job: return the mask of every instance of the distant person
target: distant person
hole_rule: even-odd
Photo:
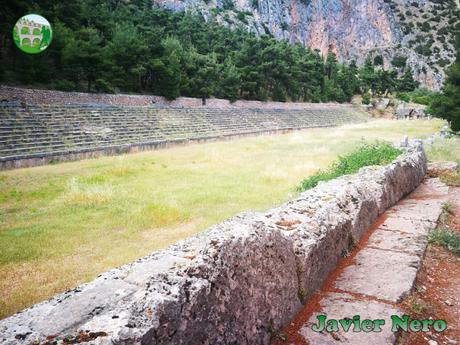
[[[51,35],[51,31],[44,25],[42,27],[42,32],[41,30],[42,35],[42,39],[40,43],[39,49],[41,49],[43,47],[47,47],[49,44],[50,39]]]

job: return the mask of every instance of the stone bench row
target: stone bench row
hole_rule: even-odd
[[[126,128],[116,128],[107,132],[101,131],[91,131],[83,129],[61,130],[45,130],[29,131],[34,133],[33,138],[24,138],[23,136],[24,132],[10,132],[0,137],[0,143],[5,142],[16,142],[14,143],[26,142],[41,138],[55,137],[57,134],[61,137],[66,138],[86,137],[91,138],[106,138],[110,140],[110,138],[122,137],[135,135],[156,136],[167,136],[177,134],[185,134],[190,135],[204,133],[237,133],[241,131],[253,130],[264,130],[264,127],[258,128],[249,128],[246,126],[233,126],[235,127],[221,128],[211,128],[193,127],[189,128],[179,127],[149,128],[132,129]],[[270,127],[266,129],[278,130],[283,129],[279,127]],[[283,127],[287,129],[288,127]]]
[[[201,138],[212,137],[231,134],[243,134],[247,132],[255,133],[244,128],[237,132],[233,131],[211,132],[195,132],[190,134],[174,132],[168,133],[163,133],[160,135],[149,135],[135,134],[109,138],[85,136],[65,137],[61,140],[57,140],[50,136],[44,138],[50,140],[32,140],[19,142],[14,140],[0,142],[0,156],[8,156],[20,153],[45,152],[57,148],[66,148],[70,150],[77,147],[88,148],[96,148],[100,145],[137,144],[137,142],[167,140],[197,139]]]
[[[31,124],[18,122],[7,124],[0,124],[0,132],[3,132],[19,130],[37,130],[41,128],[55,129],[80,128],[93,125],[99,127],[103,126],[107,128],[116,128],[120,127],[127,128],[143,128],[147,126],[152,127],[157,127],[176,126],[192,128],[207,127],[209,126],[219,128],[232,127],[245,125],[255,128],[263,127],[265,128],[270,127],[274,128],[287,125],[294,126],[304,124],[313,124],[320,123],[324,124],[341,122],[340,120],[334,119],[311,119],[302,121],[280,122],[276,122],[268,121],[257,123],[245,121],[238,121],[238,119],[233,119],[233,121],[219,121],[196,123],[188,121],[178,122],[157,121],[153,122],[143,122],[133,121],[119,122],[103,121],[99,122],[81,121],[68,121],[60,123],[51,123]],[[348,119],[340,119],[345,121]]]
[[[125,122],[109,123],[111,122],[97,123],[80,121],[82,122],[68,122],[56,124],[27,124],[19,123],[8,125],[0,125],[0,132],[6,135],[8,131],[32,131],[47,130],[63,130],[74,129],[85,130],[85,126],[92,126],[110,128],[114,130],[118,128],[127,129],[131,128],[135,129],[144,128],[162,128],[172,127],[196,129],[203,127],[220,128],[234,128],[240,126],[250,126],[254,128],[278,128],[281,126],[289,125],[293,126],[305,124],[307,125],[312,124],[324,123],[324,124],[340,122],[339,120],[332,120],[300,121],[289,123],[278,123],[270,122],[254,123],[238,121],[235,122],[229,121],[217,123],[194,123],[186,122],[182,123],[178,122],[152,122],[154,123]]]
[[[241,119],[241,121],[258,123],[262,121],[281,122],[297,120],[315,119],[319,120],[328,119],[334,119],[338,114],[332,114],[329,116],[314,115],[310,116],[303,116],[263,117],[251,117],[242,115],[232,116],[211,116],[191,117],[185,115],[181,117],[177,116],[171,117],[145,117],[135,114],[122,116],[109,116],[93,118],[82,116],[77,116],[73,117],[69,116],[55,117],[29,117],[27,118],[15,117],[0,119],[0,124],[4,124],[22,122],[48,122],[71,121],[79,122],[84,121],[98,122],[109,121],[117,122],[122,121],[137,121],[142,120],[150,122],[155,121],[168,121],[172,122],[176,121],[180,122],[201,121],[205,122],[214,121],[228,121],[232,119]],[[342,114],[343,117],[353,117],[352,115]]]
[[[102,141],[106,142],[125,141],[132,139],[138,140],[143,138],[150,139],[162,139],[180,136],[185,138],[189,137],[191,138],[203,136],[214,135],[235,134],[249,132],[256,132],[246,128],[242,128],[237,131],[200,131],[192,132],[176,131],[153,133],[140,133],[136,132],[119,135],[112,134],[110,137],[102,135],[84,135],[80,134],[63,136],[58,141],[64,141],[79,142],[85,140],[89,143],[97,143]],[[42,136],[35,139],[23,140],[19,137],[6,138],[0,141],[0,148],[7,145],[11,145],[15,147],[30,147],[39,143],[47,143],[56,141],[56,137],[51,135],[45,135],[47,136]]]
[[[133,117],[115,118],[103,118],[95,120],[82,117],[54,119],[22,119],[18,118],[5,120],[0,121],[0,126],[34,123],[33,124],[43,123],[58,124],[62,122],[79,123],[89,122],[94,123],[110,123],[131,122],[133,123],[143,121],[150,123],[160,122],[173,123],[188,123],[192,122],[205,123],[227,123],[234,122],[236,119],[247,123],[251,123],[258,126],[261,122],[281,123],[303,121],[301,122],[316,120],[316,121],[335,120],[336,115],[329,117],[321,117],[317,116],[307,117],[295,117],[272,119],[274,118],[250,118],[241,116],[217,118],[213,117],[208,118],[204,117],[200,118],[192,119],[188,117],[178,118],[146,118],[131,116]],[[345,118],[352,118],[352,116],[345,116],[341,115]]]
[[[328,112],[303,112],[293,113],[289,112],[279,113],[255,113],[235,112],[229,113],[220,111],[210,112],[199,112],[195,113],[177,112],[172,111],[161,113],[149,113],[137,111],[138,112],[107,112],[94,114],[94,113],[75,112],[75,113],[64,112],[60,113],[32,113],[35,118],[51,118],[49,119],[65,117],[86,117],[94,119],[105,117],[127,117],[135,115],[136,116],[143,116],[147,118],[158,117],[158,118],[165,117],[174,117],[181,116],[190,118],[190,116],[203,117],[231,117],[238,116],[250,118],[264,118],[268,117],[277,118],[289,117],[328,116],[334,116],[337,112],[326,111]],[[13,112],[9,114],[0,114],[0,118],[31,117],[27,114],[20,116],[16,113]]]
[[[181,109],[144,107],[119,107],[49,106],[19,107],[0,107],[0,158],[27,155],[35,156],[41,154],[45,157],[51,152],[60,151],[77,152],[100,151],[98,147],[108,147],[110,152],[119,145],[133,147],[137,145],[147,147],[144,143],[168,141],[203,140],[207,138],[226,137],[257,133],[336,125],[344,123],[362,120],[362,115],[346,107],[340,112],[328,109],[323,111],[317,110],[248,110],[197,108]]]

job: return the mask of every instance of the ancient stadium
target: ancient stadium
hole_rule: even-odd
[[[0,345],[460,345],[460,0],[242,0],[55,0],[51,1],[5,1],[0,14]]]
[[[56,343],[209,344],[276,344],[288,335],[295,343],[333,341],[328,334],[302,333],[302,328],[314,321],[314,310],[308,309],[318,292],[323,296],[320,305],[334,315],[337,305],[344,305],[344,312],[360,312],[364,295],[377,315],[405,312],[401,302],[410,292],[423,258],[428,228],[434,228],[448,197],[446,186],[437,179],[425,179],[428,158],[436,161],[444,157],[439,148],[449,144],[456,151],[459,145],[437,136],[444,123],[436,119],[391,120],[375,119],[360,105],[345,104],[282,103],[209,99],[204,106],[201,99],[181,98],[171,102],[155,96],[89,94],[0,87],[1,236],[1,301],[0,342],[7,344]],[[347,157],[365,143],[395,143],[396,154],[389,160],[302,190],[298,187],[301,181],[331,167],[338,156]],[[396,341],[396,335],[385,327],[381,339]],[[377,287],[387,285],[389,271],[397,278],[385,290]],[[365,339],[352,334],[349,340],[354,344]],[[398,258],[386,256],[388,249],[400,254]],[[399,212],[412,223],[401,223]],[[393,268],[396,260],[409,263]],[[381,260],[382,266],[377,268],[372,260]],[[327,284],[334,284],[339,290],[329,289]]]

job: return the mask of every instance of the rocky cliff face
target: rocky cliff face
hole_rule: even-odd
[[[436,90],[440,88],[445,77],[444,70],[454,59],[454,36],[453,31],[460,17],[458,1],[454,0],[443,1],[439,0],[153,0],[158,5],[176,11],[198,11],[208,20],[214,19],[225,25],[232,27],[243,25],[257,34],[269,33],[280,39],[286,39],[292,42],[299,42],[314,49],[319,49],[324,56],[330,51],[336,53],[340,61],[347,62],[355,60],[361,65],[367,56],[382,56],[385,68],[391,67],[394,57],[407,57],[407,64],[412,68],[414,75],[423,85]]]

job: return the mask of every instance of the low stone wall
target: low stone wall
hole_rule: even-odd
[[[160,96],[148,95],[110,94],[102,94],[75,92],[67,92],[51,90],[33,89],[22,88],[0,85],[0,101],[17,101],[32,105],[42,105],[46,104],[55,105],[84,104],[101,104],[119,106],[157,106],[184,107],[188,108],[193,107],[202,107],[202,100],[198,98],[180,97],[173,101],[169,101]],[[240,100],[232,103],[224,99],[211,98],[206,100],[205,107],[223,109],[229,108],[252,109],[284,109],[288,110],[297,109],[330,109],[341,108],[348,105],[333,103],[302,103],[280,102],[267,102]]]
[[[286,325],[299,309],[303,301],[319,287],[340,258],[344,256],[379,215],[418,186],[424,178],[426,170],[426,159],[421,142],[402,143],[404,154],[387,166],[362,168],[357,175],[346,176],[320,185],[286,204],[263,213],[246,213],[217,225],[200,235],[186,239],[164,250],[158,251],[133,263],[103,274],[92,282],[36,305],[0,322],[0,342],[4,344],[43,344],[66,339],[66,343],[77,342],[96,344],[200,344],[269,344],[271,331]]]

